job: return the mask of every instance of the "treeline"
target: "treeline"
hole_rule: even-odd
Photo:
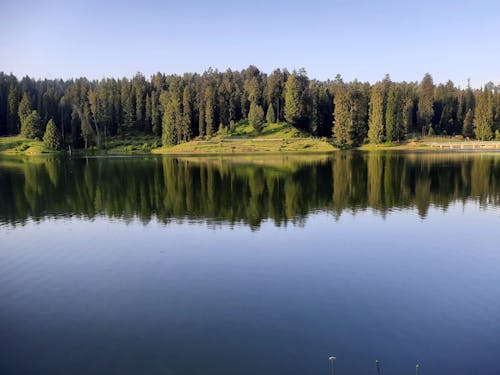
[[[26,77],[19,80],[14,76],[0,73],[0,135],[21,134],[29,138],[43,138],[49,123],[50,132],[46,143],[55,148],[68,145],[75,147],[106,146],[107,137],[129,131],[142,132],[158,136],[166,146],[188,141],[196,137],[209,138],[220,131],[231,132],[239,121],[247,120],[259,131],[264,124],[285,121],[314,136],[333,137],[336,144],[357,146],[367,141],[377,143],[403,140],[410,134],[461,135],[486,140],[500,137],[500,86],[489,82],[480,89],[458,88],[450,80],[445,84],[434,85],[431,75],[426,74],[420,82],[392,82],[388,76],[373,85],[357,81],[345,82],[338,74],[334,80],[320,81],[309,79],[304,70],[290,72],[278,69],[268,75],[251,65],[246,70],[221,72],[210,69],[202,74],[167,75],[159,73],[148,79],[138,72],[133,78],[90,80],[83,78],[68,80],[36,80]]]
[[[473,202],[485,206],[500,206],[500,159],[492,155],[477,157],[461,154],[419,155],[372,152],[368,153],[338,153],[332,158],[264,164],[255,164],[205,159],[201,162],[188,159],[166,158],[123,159],[119,158],[61,158],[43,159],[36,162],[17,159],[0,161],[0,225],[22,223],[29,219],[39,220],[48,217],[71,217],[75,215],[90,219],[102,215],[128,220],[138,218],[145,222],[155,219],[165,223],[186,220],[204,221],[210,224],[225,223],[244,223],[257,229],[264,220],[271,220],[277,225],[302,224],[311,212],[325,211],[338,218],[345,211],[354,212],[372,209],[383,216],[395,209],[414,209],[424,218],[431,206],[447,209],[451,204]]]

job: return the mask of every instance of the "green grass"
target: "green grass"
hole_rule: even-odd
[[[245,119],[237,123],[232,133],[226,131],[222,131],[216,135],[225,138],[286,138],[305,137],[309,137],[308,133],[303,132],[291,125],[284,122],[270,124],[266,124],[260,133],[255,130]]]
[[[28,139],[21,136],[9,136],[7,137],[0,137],[0,154],[17,155],[38,155],[50,153],[57,153],[57,151],[52,150],[48,149],[44,146],[43,142],[36,140]]]
[[[105,145],[103,144],[100,149],[94,147],[87,150],[78,150],[84,153],[103,154],[145,154],[150,153],[152,149],[159,147],[160,143],[159,137],[138,132],[131,132],[124,132],[108,138]]]
[[[169,154],[236,154],[259,153],[280,153],[284,152],[293,153],[317,153],[334,151],[335,147],[325,140],[313,138],[289,124],[283,123],[267,124],[260,133],[245,121],[240,121],[231,134],[227,129],[220,132],[213,138],[205,140],[198,139],[171,147],[163,147],[153,150],[152,153]]]

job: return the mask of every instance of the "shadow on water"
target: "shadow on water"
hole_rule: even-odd
[[[331,156],[267,155],[255,157],[163,157],[85,158],[70,159],[49,157],[31,158],[0,158],[0,222],[12,224],[23,223],[29,219],[40,220],[46,217],[75,216],[90,218],[103,215],[123,219],[139,218],[146,223],[155,218],[164,223],[183,220],[230,224],[243,223],[257,229],[264,220],[270,219],[278,226],[290,223],[301,225],[310,213],[320,211],[331,213],[336,219],[346,210],[355,213],[360,210],[372,209],[381,215],[400,209],[416,209],[421,217],[425,218],[430,205],[445,209],[452,203],[473,200],[483,205],[498,205],[500,189],[500,156],[484,154],[449,153],[439,154],[387,152],[342,152]]]

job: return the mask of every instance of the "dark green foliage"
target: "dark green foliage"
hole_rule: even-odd
[[[95,139],[95,133],[93,128],[91,124],[91,112],[89,104],[85,103],[81,112],[80,118],[81,122],[81,135],[84,140],[85,146],[86,150],[90,145],[94,143]]]
[[[395,85],[391,85],[388,95],[385,120],[386,118],[386,141],[401,141],[404,137],[403,112],[402,96],[399,87]]]
[[[301,109],[299,86],[298,80],[296,74],[292,74],[288,79],[286,83],[285,94],[285,120],[293,125],[297,125],[299,122],[302,114]]]
[[[152,130],[153,134],[157,135],[157,136],[161,135],[161,115],[159,110],[159,106],[157,93],[154,90],[151,95],[151,116]]]
[[[477,98],[474,116],[473,124],[475,136],[480,140],[491,140],[493,137],[493,131],[492,127],[493,123],[493,95],[491,91],[486,87],[478,93],[476,97]]]
[[[13,85],[11,85],[8,95],[7,122],[7,134],[14,134],[19,133],[20,129],[20,123],[18,113],[19,100],[17,91]]]
[[[192,119],[191,93],[188,87],[185,87],[183,92],[182,113],[182,126],[181,137],[183,142],[187,142],[191,139]]]
[[[21,131],[21,135],[27,138],[34,139],[41,139],[43,133],[41,119],[37,111],[35,110],[23,119]]]
[[[25,92],[23,95],[18,107],[18,116],[20,121],[21,127],[22,128],[23,127],[23,123],[26,119],[31,113],[32,112],[31,101],[28,94]]]
[[[215,115],[215,97],[213,88],[210,86],[208,86],[205,91],[205,96],[204,100],[205,106],[205,134],[208,138],[212,136],[216,130],[215,129],[216,120]]]
[[[309,82],[305,70],[302,69],[297,72],[295,70],[288,78],[285,88],[285,120],[295,126],[297,126],[304,130],[308,130],[310,126],[310,118],[311,96],[309,90]]]
[[[367,135],[367,127],[366,127],[368,115],[368,94],[366,88],[358,82],[355,82],[350,86],[348,99],[350,103],[350,123],[348,129],[348,139],[347,143],[351,146],[356,147],[361,145]]]
[[[417,113],[419,124],[422,128],[424,126],[428,127],[431,125],[431,121],[434,115],[433,101],[434,95],[434,86],[433,81],[431,76],[428,72],[424,77],[420,85],[419,92],[418,109]]]
[[[463,136],[468,137],[473,137],[474,133],[473,122],[473,114],[472,109],[469,109],[466,114],[463,123],[463,130],[462,132]]]
[[[421,83],[392,82],[388,75],[381,81],[373,85],[356,81],[344,83],[339,75],[332,81],[309,80],[304,70],[295,71],[291,74],[286,70],[277,69],[268,75],[251,66],[241,71],[219,71],[210,69],[202,74],[167,75],[158,73],[148,79],[139,73],[129,79],[103,79],[95,82],[84,78],[68,80],[36,80],[26,77],[19,81],[12,75],[0,74],[0,135],[20,133],[24,120],[36,109],[43,124],[52,119],[61,133],[62,142],[73,147],[94,146],[106,147],[108,136],[138,132],[158,137],[158,145],[163,134],[170,143],[185,142],[197,137],[212,136],[222,129],[229,129],[242,120],[248,119],[251,106],[264,108],[266,122],[285,121],[314,136],[330,137],[334,135],[338,143],[353,146],[362,144],[367,136],[373,144],[387,140],[401,140],[408,133],[427,131],[432,127],[437,134],[470,134],[470,118],[474,116],[478,137],[489,139],[500,126],[500,87],[489,83],[484,86],[489,93],[486,100],[481,99],[484,90],[460,89],[449,82],[435,86],[430,75],[426,75]],[[175,100],[159,101],[166,96]],[[164,116],[168,106],[171,115]],[[476,114],[475,109],[479,104],[480,109]]]
[[[257,132],[261,132],[264,124],[264,113],[263,109],[260,105],[253,103],[251,103],[248,116],[249,122],[254,128]]]
[[[48,148],[55,150],[57,150],[61,149],[62,144],[60,135],[58,130],[53,119],[52,119],[47,123],[43,139],[44,145]]]
[[[275,112],[272,103],[270,103],[267,110],[266,117],[266,122],[269,124],[275,123],[276,121]]]
[[[378,144],[383,142],[385,138],[384,110],[384,100],[385,102],[384,86],[380,83],[376,83],[372,89],[369,108],[369,125],[368,136],[371,143]]]
[[[344,85],[338,87],[334,94],[334,109],[333,136],[336,142],[341,145],[349,143],[349,130],[351,123],[351,119],[350,102],[348,93],[346,88],[345,89]]]
[[[181,136],[182,118],[180,94],[177,83],[173,83],[167,92],[162,93],[160,100],[163,108],[162,131],[162,141],[163,145],[174,145],[178,143]]]

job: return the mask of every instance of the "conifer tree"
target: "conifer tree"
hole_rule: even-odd
[[[263,110],[261,106],[252,102],[250,105],[249,114],[248,116],[249,122],[254,128],[257,132],[261,133],[264,123],[264,114]]]
[[[157,93],[154,90],[151,95],[151,117],[152,131],[154,135],[160,136],[162,131],[161,120],[161,115],[159,110],[159,106]]]
[[[428,128],[432,126],[431,121],[434,114],[433,104],[434,92],[434,86],[432,78],[430,74],[426,73],[420,85],[419,90],[419,95],[418,108],[417,115],[420,126],[425,126]]]
[[[178,95],[178,88],[176,84],[170,87],[168,92],[163,92],[160,98],[164,110],[162,122],[162,141],[163,145],[174,145],[178,143],[179,139],[179,131],[182,118],[180,107],[180,101]]]
[[[151,97],[148,93],[146,96],[145,103],[145,111],[144,126],[144,130],[149,133],[152,129],[152,124],[151,115],[152,111],[151,106]]]
[[[473,113],[472,109],[469,108],[465,116],[463,123],[463,130],[462,132],[463,136],[468,137],[473,137],[474,133],[473,122]]]
[[[182,115],[182,140],[185,142],[189,141],[191,137],[192,119],[191,99],[190,94],[190,89],[186,86],[183,92]]]
[[[299,123],[301,116],[301,106],[299,88],[299,83],[296,74],[291,74],[288,78],[285,85],[285,117],[286,121],[293,125],[297,125]]]
[[[50,119],[46,126],[45,135],[44,133],[43,139],[44,145],[48,148],[55,150],[59,150],[60,149],[62,145],[61,138],[54,121],[53,119]]]
[[[372,89],[369,107],[369,125],[368,136],[371,143],[378,144],[382,143],[384,140],[385,127],[384,124],[384,86],[380,83],[376,83]]]
[[[393,84],[389,90],[387,102],[386,113],[385,120],[386,118],[386,141],[398,141],[402,139],[403,132],[402,129],[403,125],[402,112],[402,99],[400,91],[398,87]]]
[[[34,139],[40,139],[43,133],[42,129],[41,120],[40,115],[39,117],[38,111],[34,110],[28,116],[24,118],[22,125],[21,131],[21,135],[27,138]]]
[[[211,137],[214,133],[215,121],[215,99],[213,90],[211,86],[208,86],[205,91],[205,129],[205,133],[207,137]]]
[[[27,93],[25,92],[22,97],[21,101],[18,108],[18,115],[20,122],[21,126],[21,130],[22,132],[23,123],[28,116],[32,113],[31,102],[31,101]]]
[[[350,112],[350,121],[348,125],[348,138],[347,143],[351,146],[356,147],[362,144],[367,134],[367,125],[368,109],[368,99],[363,89],[363,85],[356,81],[349,86],[348,96]]]
[[[404,100],[403,107],[403,123],[404,127],[403,128],[404,134],[407,134],[411,132],[414,126],[414,100],[411,96],[407,96]]]
[[[90,108],[88,102],[85,102],[84,105],[82,114],[80,118],[81,120],[81,134],[84,140],[85,145],[85,149],[87,149],[95,139],[95,133],[91,125],[91,113]]]
[[[334,98],[334,114],[333,131],[333,135],[335,139],[338,144],[347,144],[349,140],[349,130],[351,123],[351,115],[349,99],[348,94],[346,88],[342,85],[336,90]]]
[[[275,112],[274,111],[273,105],[274,104],[270,103],[267,110],[266,117],[266,121],[268,124],[272,124],[276,122]]]
[[[492,93],[486,87],[479,92],[476,97],[476,105],[474,113],[474,118],[473,122],[474,132],[476,136],[479,140],[491,140],[493,137],[492,125],[493,123],[493,100]]]
[[[20,126],[18,112],[18,106],[19,106],[17,90],[15,89],[14,85],[10,85],[8,96],[7,121],[7,132],[11,134],[20,133]]]

